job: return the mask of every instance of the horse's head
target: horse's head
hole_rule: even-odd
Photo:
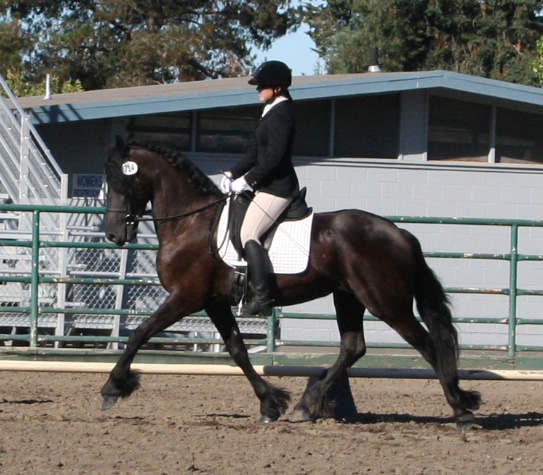
[[[120,137],[117,137],[115,146],[109,152],[105,167],[107,186],[107,192],[105,222],[105,228],[106,238],[119,246],[136,238],[138,222],[135,218],[142,215],[150,198],[146,193],[140,168],[137,161],[130,156],[131,150]]]
[[[118,136],[115,145],[110,151],[105,167],[107,186],[107,197],[105,227],[107,239],[121,246],[135,238],[137,231],[137,217],[142,215],[148,202],[153,200],[153,211],[160,209],[161,215],[153,217],[158,221],[165,220],[172,221],[171,217],[179,217],[196,209],[207,209],[209,204],[225,197],[210,178],[179,152],[154,145],[146,145],[133,142],[127,144]]]

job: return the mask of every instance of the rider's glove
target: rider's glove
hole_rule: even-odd
[[[239,194],[245,191],[252,190],[252,188],[247,182],[244,177],[240,177],[232,182],[231,185],[231,189],[234,193]]]
[[[233,176],[231,172],[228,171],[224,173],[220,183],[219,188],[222,192],[226,194],[230,193],[231,190],[232,192],[232,184]]]

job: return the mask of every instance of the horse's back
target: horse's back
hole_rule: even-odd
[[[405,241],[404,234],[406,231],[399,228],[391,221],[381,216],[359,209],[344,209],[338,211],[319,213],[315,213],[314,233],[314,237],[318,237],[321,234],[333,235],[337,238],[342,237],[352,241],[371,241],[378,238],[385,241],[387,237],[399,243]]]

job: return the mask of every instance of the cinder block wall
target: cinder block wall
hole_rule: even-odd
[[[298,158],[295,165],[302,185],[308,188],[307,201],[317,212],[349,208],[360,208],[384,216],[427,216],[436,217],[511,218],[533,220],[543,219],[543,167],[519,165],[419,162],[405,162],[394,160],[330,159]],[[412,232],[420,239],[424,251],[448,251],[472,253],[510,253],[510,228],[494,226],[411,224],[398,224]],[[429,263],[445,287],[482,288],[500,289],[509,287],[509,265],[507,261],[489,260],[430,258]],[[492,317],[507,318],[509,311],[509,301],[506,295],[455,294],[450,294],[455,315],[469,318]],[[300,335],[309,340],[338,340],[335,322],[290,319],[282,322],[282,337],[286,339],[301,339]],[[494,345],[507,343],[507,329],[505,325],[489,324],[458,325],[461,342]],[[518,286],[524,289],[543,289],[543,262],[520,262],[519,267]],[[519,233],[518,252],[526,254],[543,254],[543,228],[522,228]],[[534,296],[520,296],[517,302],[517,317],[543,319],[543,298]],[[366,337],[369,342],[397,342],[402,341],[395,332],[381,322],[366,322]],[[283,309],[287,312],[314,313],[334,313],[332,299],[329,297]],[[520,326],[517,331],[519,344],[531,344],[543,341],[543,326]],[[216,173],[217,168],[225,170],[234,157],[218,158],[198,156],[197,160],[199,165],[210,174]]]

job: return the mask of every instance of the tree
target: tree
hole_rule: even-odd
[[[254,67],[251,51],[252,46],[268,48],[274,40],[296,26],[294,13],[289,0],[86,0],[79,1],[69,0],[22,1],[0,0],[0,33],[4,33],[0,42],[0,73],[5,74],[8,68],[19,70],[25,83],[33,84],[42,81],[46,72],[53,72],[61,83],[75,83],[78,79],[86,90],[126,86],[166,83],[177,81],[235,76],[246,73]]]
[[[533,71],[540,85],[543,85],[543,36],[536,43],[536,57],[532,64]]]
[[[46,93],[46,86],[45,82],[35,84],[31,84],[24,81],[20,73],[16,71],[8,69],[5,79],[14,95],[19,97],[34,96],[44,96]],[[63,93],[80,92],[84,90],[80,81],[78,80],[73,82],[67,81],[63,82],[56,76],[52,76],[50,84],[50,93]]]
[[[536,55],[536,42],[543,32],[543,18],[538,15],[543,5],[542,0],[492,0],[329,0],[325,6],[317,7],[306,5],[302,11],[302,17],[310,26],[310,35],[315,42],[319,55],[325,62],[328,72],[333,73],[362,72],[368,69],[370,47],[379,47],[382,70],[390,71],[412,71],[442,69],[525,84],[535,84],[532,62]]]

